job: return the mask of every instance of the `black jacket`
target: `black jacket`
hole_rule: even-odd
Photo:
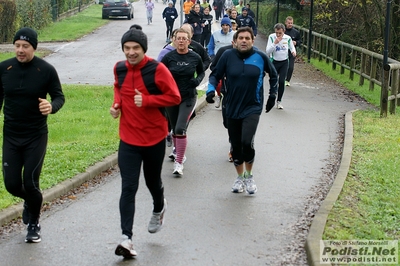
[[[40,135],[48,132],[47,123],[47,116],[41,114],[39,107],[39,102],[38,98],[46,99],[46,95],[50,95],[53,114],[57,112],[63,105],[65,101],[58,75],[54,67],[42,59],[35,56],[29,63],[20,63],[15,57],[4,61],[0,63],[0,91],[1,95],[0,110],[3,105],[4,100],[4,135],[23,137],[31,137]]]
[[[200,13],[197,13],[193,10],[191,10],[187,18],[186,22],[190,24],[193,28],[194,30],[194,34],[192,35],[198,35],[202,33],[202,29],[203,30],[201,25],[203,17],[203,14],[199,12]],[[196,23],[197,25],[195,26],[194,24]]]
[[[213,16],[209,14],[210,15],[205,15],[203,14],[202,20],[202,24],[204,24],[207,20],[208,22],[208,24],[203,26],[203,32],[206,33],[210,32],[211,34],[211,27],[213,19]]]
[[[202,59],[203,63],[203,68],[205,72],[211,63],[211,59],[208,54],[205,48],[199,43],[193,40],[191,40],[189,47],[191,49],[198,54],[199,54]]]

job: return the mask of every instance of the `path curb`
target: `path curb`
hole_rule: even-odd
[[[322,238],[328,216],[333,207],[333,206],[342,190],[344,182],[345,182],[350,166],[352,154],[353,136],[353,131],[352,114],[357,110],[346,112],[345,119],[345,124],[344,143],[340,165],[337,175],[325,199],[316,214],[313,220],[306,240],[305,247],[307,255],[308,264],[311,266],[328,265],[332,264],[322,264],[320,261],[320,241]]]
[[[67,193],[71,190],[79,186],[103,172],[117,165],[118,156],[116,152],[103,160],[90,167],[83,173],[81,173],[70,179],[64,181],[58,184],[53,187],[43,191],[43,202],[49,202]],[[0,226],[4,225],[17,218],[21,217],[23,209],[23,202],[16,204],[11,206],[1,211],[0,212]],[[198,101],[195,109],[197,113],[198,112],[207,105],[206,98],[204,94]]]

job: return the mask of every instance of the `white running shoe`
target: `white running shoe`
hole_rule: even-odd
[[[279,100],[277,103],[277,109],[283,109],[283,106]]]
[[[173,174],[175,175],[182,176],[183,174],[183,164],[177,163],[179,162],[174,162],[174,169]]]
[[[232,192],[235,193],[240,193],[244,192],[245,186],[243,180],[244,179],[238,176],[232,187]]]
[[[165,198],[164,199],[164,205],[162,211],[158,213],[153,212],[151,219],[148,226],[148,231],[151,233],[156,233],[161,230],[164,223],[164,216],[167,206],[167,202]]]
[[[220,108],[222,96],[219,96],[215,97],[215,106],[216,108]]]
[[[249,194],[255,194],[257,191],[257,187],[255,183],[254,179],[252,175],[247,176],[244,180],[244,183],[246,188],[246,192]]]
[[[136,256],[137,256],[137,252],[134,249],[132,241],[125,235],[122,236],[123,240],[117,247],[115,251],[115,254],[119,256],[123,256],[125,258],[130,259]]]

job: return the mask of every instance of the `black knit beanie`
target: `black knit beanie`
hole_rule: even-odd
[[[142,28],[140,25],[132,25],[128,31],[122,36],[121,41],[122,50],[123,50],[123,46],[125,42],[132,41],[139,43],[143,49],[146,54],[148,46],[147,40],[147,36],[143,33]]]
[[[29,42],[35,50],[36,50],[38,42],[38,37],[36,31],[33,30],[33,29],[26,27],[22,28],[15,34],[15,36],[13,41],[13,45],[17,40],[23,40]]]

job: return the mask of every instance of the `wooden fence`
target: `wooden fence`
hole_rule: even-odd
[[[383,55],[379,54],[357,46],[352,45],[319,33],[312,32],[311,41],[311,56],[321,61],[324,60],[332,65],[332,69],[335,70],[340,66],[340,73],[344,74],[347,69],[349,72],[349,79],[354,80],[356,73],[359,78],[358,82],[360,86],[364,85],[365,80],[368,80],[370,90],[374,90],[375,86],[381,87],[381,99],[380,103],[381,117],[386,117],[388,110],[388,101],[390,104],[390,113],[395,115],[396,105],[400,107],[400,90],[399,86],[400,82],[400,62],[390,58],[389,57],[387,66],[383,66]],[[299,30],[303,41],[301,49],[304,54],[308,50],[309,30],[295,25],[295,28]]]

